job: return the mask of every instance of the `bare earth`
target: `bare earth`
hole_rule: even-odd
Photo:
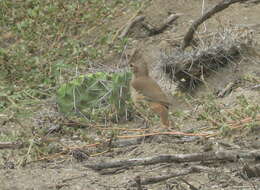
[[[1,169],[0,182],[0,190],[31,190],[29,189],[39,190],[52,189],[69,190],[98,189],[96,190],[115,189],[136,189],[138,188],[129,186],[136,176],[140,176],[141,180],[150,177],[157,177],[184,170],[195,164],[193,163],[167,163],[144,166],[134,166],[127,169],[123,169],[115,171],[108,175],[103,175],[85,166],[88,164],[103,161],[109,161],[123,159],[140,158],[165,154],[184,154],[220,150],[260,150],[259,136],[260,132],[260,127],[258,122],[258,126],[251,130],[247,129],[234,131],[231,135],[224,136],[218,136],[206,139],[200,138],[193,140],[192,137],[160,136],[151,142],[145,142],[135,145],[115,148],[110,152],[91,157],[81,162],[78,161],[70,155],[49,162],[45,161],[40,162],[30,163],[23,167],[12,169]],[[203,189],[204,190],[215,189],[232,190],[230,189],[243,190],[253,190],[260,189],[260,177],[246,179],[242,177],[242,169],[245,164],[254,165],[260,162],[259,160],[246,160],[238,162],[218,161],[212,161],[196,163],[198,165],[211,168],[212,170],[193,173],[179,177],[172,178],[155,183],[142,186],[142,189],[189,190]],[[181,13],[180,18],[168,29],[164,33],[152,37],[142,38],[138,38],[136,43],[143,47],[145,58],[151,65],[157,62],[156,56],[161,48],[168,48],[176,40],[181,39],[193,20],[202,14],[201,7],[202,1],[195,0],[191,1],[185,0],[153,0],[142,12],[152,24],[157,25],[170,13]],[[247,6],[244,4],[235,4],[211,18],[205,24],[200,27],[200,31],[216,31],[220,26],[233,25],[247,26],[255,30],[255,40],[259,42],[260,38],[260,4],[250,4]],[[211,88],[200,87],[194,98],[199,98],[210,93],[213,90],[222,88],[231,81],[240,77],[249,75],[258,78],[258,85],[260,80],[260,58],[252,54],[252,61],[244,60],[235,68],[230,66],[221,70],[207,79],[208,85]],[[187,117],[183,119],[177,119],[174,115],[170,118],[175,121],[179,131],[183,131],[205,127],[210,127],[208,123],[196,120],[201,107],[195,101],[185,102],[180,98],[173,98],[174,105],[171,111],[184,113]],[[216,99],[217,105],[228,105],[230,108],[239,107],[237,101],[239,97],[244,96],[249,100],[249,103],[260,105],[259,89],[252,89],[250,83],[243,83],[226,97]],[[117,19],[114,26],[119,27],[132,16],[130,14]],[[141,121],[133,121],[124,125],[125,128],[138,128],[142,125]],[[210,7],[221,0],[205,0],[205,8]],[[161,84],[168,93],[176,86],[170,87],[161,82]],[[158,77],[153,69],[154,77]],[[188,182],[190,185],[186,184],[184,181]],[[260,45],[256,47],[260,49]],[[108,58],[109,61],[113,58]]]

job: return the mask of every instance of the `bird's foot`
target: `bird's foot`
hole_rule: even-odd
[[[169,122],[169,125],[167,127],[168,131],[176,130],[176,127],[174,122]]]

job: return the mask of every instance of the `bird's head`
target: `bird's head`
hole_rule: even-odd
[[[130,56],[129,64],[130,68],[133,73],[135,77],[146,76],[150,75],[149,74],[149,72],[147,64],[142,58],[142,55],[138,49],[134,49]]]
[[[137,64],[131,63],[130,64],[129,63],[131,70],[136,77],[144,76],[148,76],[149,74],[149,72],[148,67],[146,62]]]

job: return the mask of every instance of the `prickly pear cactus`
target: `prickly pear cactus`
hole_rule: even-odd
[[[98,72],[93,74],[82,75],[68,83],[64,84],[58,89],[57,94],[57,101],[60,111],[64,113],[69,115],[82,114],[87,118],[92,121],[101,122],[106,120],[117,121],[124,119],[128,116],[131,111],[132,107],[130,101],[130,94],[128,86],[131,76],[131,72],[116,73],[112,73]]]

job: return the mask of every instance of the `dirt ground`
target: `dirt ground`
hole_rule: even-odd
[[[72,154],[49,161],[41,161],[30,163],[25,166],[13,169],[10,165],[0,170],[0,190],[17,190],[28,189],[42,190],[49,189],[72,190],[95,189],[99,190],[112,189],[155,189],[174,190],[219,189],[228,190],[232,189],[241,190],[253,190],[260,189],[260,177],[243,177],[243,168],[246,164],[253,166],[260,163],[260,159],[241,159],[237,161],[210,161],[178,163],[162,163],[150,165],[133,166],[116,170],[106,170],[107,174],[90,169],[87,165],[103,162],[125,159],[141,158],[167,154],[187,154],[212,151],[226,150],[241,151],[260,150],[260,126],[258,121],[254,128],[246,128],[235,130],[224,136],[220,135],[209,138],[164,135],[156,136],[150,141],[145,140],[134,145],[114,148],[108,152],[79,161]],[[210,100],[203,99],[217,89],[222,89],[231,81],[249,76],[255,80],[240,83],[228,96],[214,99],[215,104],[220,107],[220,111],[237,108],[239,110],[242,103],[239,103],[242,97],[247,100],[248,107],[260,105],[259,88],[252,88],[260,82],[260,59],[257,55],[253,55],[248,59],[244,59],[235,66],[230,66],[223,68],[217,73],[212,75],[207,79],[208,87],[201,86],[193,97],[187,100],[175,95],[169,94],[173,101],[171,120],[175,121],[178,131],[189,131],[215,127],[207,122],[198,119],[206,104],[210,104]],[[161,79],[157,72],[152,65],[156,65],[158,52],[163,48],[170,48],[177,40],[181,39],[193,20],[202,14],[202,1],[178,0],[153,0],[141,11],[150,22],[157,26],[170,13],[177,13],[182,14],[174,25],[164,32],[155,36],[136,39],[133,45],[138,44],[143,50],[145,59],[149,62],[153,77]],[[246,26],[254,31],[255,41],[260,42],[260,4],[235,4],[211,18],[200,27],[200,31],[210,32],[215,31],[221,26]],[[185,171],[192,166],[201,166],[209,169],[182,175],[158,182],[145,185],[139,188],[131,186],[136,176],[140,176],[141,180],[151,177],[157,177]],[[166,92],[176,91],[176,86],[165,79],[159,82]],[[142,122],[137,120],[122,125],[126,128],[132,129],[139,128]],[[117,26],[129,19],[130,15],[124,15],[124,17],[114,20]],[[205,0],[205,8],[210,7],[221,0]],[[183,117],[177,118],[176,113],[184,115]],[[256,51],[260,49],[260,45],[256,45]],[[108,57],[106,61],[111,61],[112,57]],[[71,140],[77,141],[77,137]],[[254,111],[259,114],[259,110]]]

